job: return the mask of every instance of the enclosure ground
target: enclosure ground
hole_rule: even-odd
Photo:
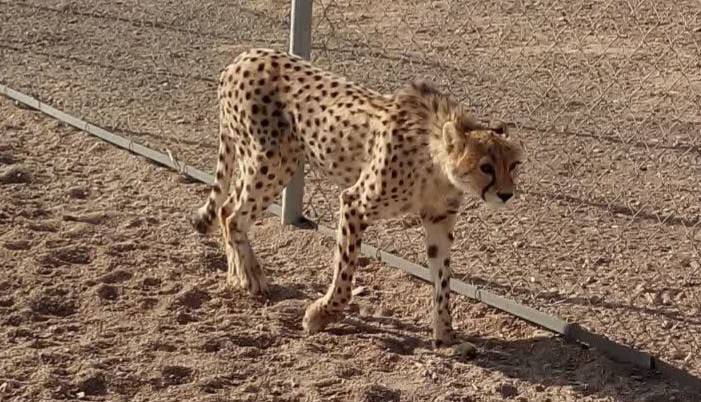
[[[224,262],[217,238],[200,239],[182,221],[206,196],[203,188],[4,101],[0,115],[0,166],[8,182],[0,186],[0,264],[8,274],[0,282],[0,314],[5,348],[0,348],[0,390],[12,400],[75,396],[108,399],[207,399],[324,399],[327,394],[338,399],[423,400],[434,394],[470,395],[475,400],[503,399],[502,392],[533,400],[683,400],[671,385],[619,366],[462,298],[456,312],[463,334],[473,336],[485,352],[474,361],[460,362],[433,354],[425,347],[428,288],[374,262],[364,267],[361,281],[372,290],[358,303],[378,307],[379,318],[365,311],[326,334],[304,339],[298,324],[304,304],[327,284],[331,242],[312,232],[290,231],[271,218],[255,228],[256,245],[279,287],[269,307],[221,287]],[[559,317],[661,358],[701,378],[701,150],[701,10],[698,1],[543,1],[411,0],[392,1],[324,0],[314,2],[313,62],[387,93],[417,77],[433,81],[485,118],[513,121],[512,135],[525,143],[527,158],[520,177],[520,196],[509,210],[492,212],[471,201],[461,210],[452,259],[456,277]],[[211,172],[216,160],[217,138],[216,85],[218,73],[239,51],[256,46],[286,49],[290,1],[156,0],[0,0],[0,81],[84,119]],[[423,233],[408,220],[392,220],[376,226],[364,236],[371,244],[424,264]],[[334,225],[338,191],[311,173],[307,178],[305,214],[327,225]]]
[[[456,326],[481,349],[477,357],[468,361],[430,348],[427,319],[430,287],[382,264],[366,260],[357,283],[368,290],[356,299],[356,311],[324,333],[308,337],[303,334],[300,321],[306,304],[321,293],[329,279],[332,241],[316,232],[283,228],[275,217],[266,218],[251,231],[254,245],[275,284],[271,300],[265,302],[224,286],[225,259],[216,237],[204,238],[192,232],[184,216],[206,197],[206,188],[32,111],[19,108],[7,99],[0,99],[0,151],[1,162],[0,233],[1,296],[0,397],[12,401],[59,400],[69,399],[142,401],[167,400],[228,400],[479,401],[502,400],[533,401],[680,401],[693,399],[666,381],[611,362],[597,353],[569,343],[502,313],[459,297],[455,301]]]
[[[453,263],[458,278],[582,325],[612,339],[661,358],[697,377],[701,376],[701,280],[701,196],[697,190],[701,185],[701,29],[699,2],[689,0],[656,2],[562,1],[517,2],[446,0],[361,1],[331,0],[314,3],[313,62],[374,88],[390,92],[416,77],[427,78],[469,105],[481,118],[502,118],[521,126],[512,133],[525,143],[527,154],[520,179],[520,196],[511,209],[494,213],[472,202],[462,210],[457,227]],[[285,50],[288,36],[289,1],[155,0],[130,1],[0,0],[0,78],[7,84],[84,119],[164,151],[209,172],[214,168],[217,146],[216,84],[218,73],[240,51],[257,45]],[[423,242],[420,229],[403,220],[382,223],[366,234],[368,242],[423,264]],[[309,217],[333,226],[338,190],[309,174],[305,210]]]

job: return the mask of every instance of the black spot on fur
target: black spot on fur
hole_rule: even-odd
[[[427,249],[427,254],[429,258],[436,258],[438,253],[438,247],[435,245],[429,245]]]

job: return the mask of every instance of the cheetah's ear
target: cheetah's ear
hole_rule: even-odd
[[[422,79],[416,79],[412,81],[411,85],[413,89],[422,95],[436,95],[440,94],[437,88],[431,83]]]
[[[447,152],[461,152],[465,145],[465,139],[461,133],[459,133],[454,122],[450,121],[443,124],[443,138],[446,148]]]

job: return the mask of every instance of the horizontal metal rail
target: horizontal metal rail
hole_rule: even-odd
[[[701,393],[701,378],[696,377],[687,372],[649,354],[613,341],[602,335],[594,333],[575,323],[570,323],[558,317],[550,315],[512,300],[456,279],[451,279],[450,287],[453,292],[481,302],[555,333],[562,335],[565,339],[583,344],[597,350],[615,361],[631,364],[635,366],[660,372],[663,376],[691,391]],[[176,160],[170,152],[166,154],[141,145],[50,106],[32,97],[0,84],[0,93],[12,99],[110,143],[177,171],[205,184],[213,184],[213,176]],[[430,274],[427,268],[364,243],[361,250],[365,256],[378,259],[389,266],[399,269],[419,279],[430,282]],[[320,225],[315,228],[326,236],[335,237],[337,231]],[[274,215],[281,216],[282,210],[279,205],[273,204],[267,209]],[[299,225],[305,225],[303,220]]]

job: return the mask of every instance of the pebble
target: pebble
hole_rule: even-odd
[[[22,167],[18,166],[13,166],[8,169],[3,170],[0,174],[0,184],[22,184],[31,183],[32,180],[30,172],[26,169]]]
[[[477,349],[475,345],[471,343],[467,342],[463,342],[452,346],[453,351],[453,355],[458,357],[465,358],[474,358],[477,354]]]
[[[71,198],[80,199],[84,199],[87,197],[88,193],[87,189],[83,187],[77,186],[75,186],[68,189],[68,193]]]
[[[499,386],[497,390],[501,396],[501,397],[505,399],[509,399],[513,398],[519,394],[518,390],[514,385],[510,384],[503,384]]]

